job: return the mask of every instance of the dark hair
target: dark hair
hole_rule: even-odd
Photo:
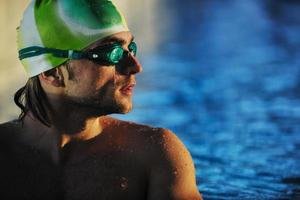
[[[19,116],[18,120],[21,122],[29,111],[31,112],[33,116],[46,126],[50,127],[51,125],[50,119],[47,113],[47,108],[49,105],[46,95],[43,89],[39,80],[38,76],[35,76],[29,79],[28,79],[27,83],[15,93],[14,97],[14,101],[17,106],[21,109],[21,113]]]

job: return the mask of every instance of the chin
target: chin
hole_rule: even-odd
[[[116,94],[115,97],[114,102],[115,100],[115,105],[117,109],[119,114],[124,114],[129,113],[132,109],[133,105],[132,107],[132,97],[130,96],[125,96],[118,94]]]
[[[125,103],[127,104],[122,103],[124,104],[120,104],[118,105],[119,109],[119,112],[117,113],[121,114],[125,114],[129,113],[132,109],[132,103]]]

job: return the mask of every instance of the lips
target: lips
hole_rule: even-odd
[[[130,83],[132,84],[128,84],[123,87],[120,89],[121,93],[127,95],[131,95],[133,91],[133,89],[136,84],[137,83]]]

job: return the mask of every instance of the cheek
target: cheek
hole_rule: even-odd
[[[116,80],[115,69],[114,67],[104,66],[100,66],[95,64],[91,62],[85,62],[87,63],[82,63],[78,64],[74,70],[74,79],[70,85],[69,89],[73,91],[71,92],[78,95],[83,95],[87,96],[100,93],[99,92],[99,91],[106,90],[112,90],[115,86]]]
[[[76,65],[76,68],[73,68],[73,78],[67,81],[66,88],[69,95],[83,96],[87,95],[95,90],[96,86],[97,75],[96,77],[97,72],[93,69],[88,67],[89,66],[77,67]]]
[[[99,90],[101,90],[102,87],[108,86],[114,86],[115,84],[115,71],[113,67],[103,67],[99,68],[94,72],[95,78],[93,81],[96,85],[96,89]]]
[[[113,79],[114,77],[114,84],[117,85],[121,84],[123,81],[124,77],[115,70],[114,75]]]
[[[89,70],[78,70],[76,75],[77,79],[76,81],[81,91],[83,91],[87,92],[91,90],[91,88],[95,88],[96,87],[97,79],[97,70],[91,69]]]

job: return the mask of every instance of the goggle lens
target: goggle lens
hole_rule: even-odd
[[[137,44],[135,42],[131,42],[128,47],[129,51],[134,54],[132,55],[135,56],[136,56],[137,52]]]
[[[109,47],[100,47],[93,50],[89,53],[88,54],[93,56],[89,56],[89,59],[100,63],[103,62],[107,62],[111,64],[115,64],[119,63],[120,60],[127,56],[128,58],[129,54],[129,52],[132,56],[136,56],[137,52],[137,46],[135,42],[131,42],[128,47],[129,51],[124,50],[121,46],[122,45],[116,44]]]
[[[114,48],[111,52],[110,51],[107,55],[108,61],[115,64],[119,62],[122,59],[124,52],[123,48],[119,47]]]

